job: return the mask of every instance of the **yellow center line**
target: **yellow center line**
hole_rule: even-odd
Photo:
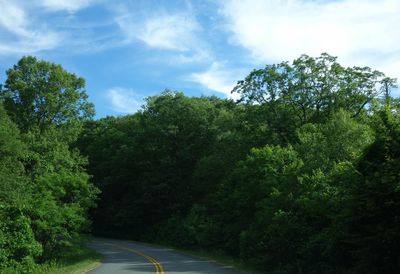
[[[110,243],[104,243],[106,244],[117,247],[121,249],[126,250],[133,253],[146,259],[153,264],[156,270],[156,274],[165,274],[164,270],[161,264],[153,258],[141,252],[134,249],[128,248],[118,245]]]

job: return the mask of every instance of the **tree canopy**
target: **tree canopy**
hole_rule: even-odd
[[[213,97],[187,97],[182,92],[166,90],[159,95],[148,97],[142,109],[136,114],[92,120],[93,107],[86,96],[83,79],[67,72],[60,66],[30,57],[23,57],[7,74],[7,80],[0,93],[0,219],[0,264],[22,273],[31,271],[37,263],[49,261],[62,255],[63,249],[83,231],[87,231],[91,223],[95,235],[147,241],[194,249],[212,250],[251,265],[262,273],[396,273],[400,267],[400,219],[398,211],[400,204],[400,100],[390,95],[397,81],[367,67],[343,67],[334,56],[323,54],[318,57],[302,56],[290,63],[271,64],[253,71],[233,89],[241,95],[238,101]]]
[[[89,176],[85,171],[86,160],[72,144],[77,139],[84,121],[93,115],[93,105],[89,102],[84,89],[84,80],[66,71],[60,66],[28,56],[21,59],[13,68],[8,70],[4,87],[0,91],[0,250],[0,269],[7,267],[16,273],[32,273],[36,263],[53,260],[62,255],[63,249],[76,239],[82,231],[88,230],[90,223],[88,219],[88,210],[92,207],[98,190],[89,182]]]
[[[289,62],[283,62],[278,64],[266,65],[264,69],[253,70],[244,80],[239,81],[233,91],[241,95],[240,100],[249,103],[280,103],[293,110],[292,114],[296,116],[300,123],[314,122],[321,118],[326,117],[342,109],[348,111],[354,116],[359,115],[373,99],[395,86],[395,79],[387,78],[382,72],[366,67],[344,67],[337,62],[337,58],[323,52],[319,57],[314,58],[307,55],[303,55],[289,64]]]
[[[399,141],[396,126],[400,121],[398,99],[390,97],[390,92],[397,82],[368,67],[345,67],[337,63],[337,59],[327,54],[315,58],[304,55],[290,63],[284,62],[253,71],[233,89],[242,96],[238,102],[210,97],[186,97],[182,93],[170,91],[148,98],[143,109],[138,113],[121,117],[110,117],[87,123],[77,145],[89,158],[89,171],[93,176],[93,181],[102,191],[98,207],[93,210],[94,230],[96,234],[131,238],[188,247],[216,250],[255,265],[264,273],[393,273],[398,267],[399,234],[396,229],[397,213],[395,209],[399,199],[396,145]]]
[[[40,60],[31,56],[27,56],[20,59],[17,64],[7,71],[7,78],[0,94],[5,108],[8,114],[24,133],[28,132],[36,128],[42,131],[52,126],[60,127],[64,125],[64,130],[70,129],[74,124],[81,121],[92,117],[94,113],[94,108],[93,104],[87,101],[88,97],[85,91],[85,81],[84,79],[66,71],[59,65]]]

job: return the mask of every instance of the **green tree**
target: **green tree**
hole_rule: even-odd
[[[0,193],[1,201],[9,201],[18,200],[18,197],[14,197],[13,195],[17,195],[18,191],[14,192],[12,191],[21,187],[26,179],[24,175],[24,167],[21,161],[26,153],[27,147],[22,141],[17,126],[10,120],[5,111],[2,104],[0,102],[0,182],[1,180],[0,189]]]
[[[263,273],[394,273],[399,267],[398,195],[399,143],[399,100],[390,97],[390,89],[395,86],[395,80],[367,67],[344,68],[329,54],[315,58],[304,55],[290,63],[285,62],[254,71],[236,86],[235,90],[243,97],[237,102],[210,97],[192,98],[176,92],[167,91],[160,95],[148,98],[142,110],[135,114],[121,117],[109,117],[95,121],[86,121],[83,132],[75,145],[89,158],[89,169],[93,181],[102,191],[98,208],[92,211],[95,231],[99,234],[155,241],[195,248],[218,250],[259,266]],[[29,155],[33,168],[35,182],[45,197],[38,215],[44,216],[47,207],[56,212],[58,203],[71,208],[77,203],[91,204],[83,198],[93,192],[84,183],[87,179],[81,168],[84,160],[64,143],[49,141],[57,139],[58,128],[54,126],[54,132],[48,128],[42,139],[33,131],[25,135],[29,147],[34,148]],[[52,222],[57,229],[65,218],[83,228],[85,220],[58,210],[55,220],[45,219],[40,236],[72,235],[73,231],[51,231]],[[75,192],[78,185],[84,196],[70,194]]]
[[[361,67],[345,68],[336,62],[337,58],[324,53],[315,58],[304,55],[290,63],[284,62],[278,64],[268,65],[263,69],[254,70],[243,80],[238,82],[233,91],[241,95],[240,101],[262,104],[268,103],[272,106],[283,104],[297,117],[297,121],[300,125],[325,119],[340,109],[348,111],[354,116],[359,115],[370,102],[384,91],[384,87],[391,87],[394,83],[393,79],[385,77],[383,73],[367,67]]]
[[[220,199],[222,203],[223,212],[220,212],[221,226],[226,243],[225,248],[234,254],[239,251],[249,254],[248,248],[252,247],[256,248],[261,242],[255,245],[251,244],[240,247],[240,238],[256,220],[256,216],[260,209],[260,205],[264,199],[270,199],[270,204],[269,213],[264,217],[271,218],[278,210],[290,211],[292,206],[290,203],[300,186],[298,179],[299,173],[303,164],[295,151],[291,147],[285,148],[278,146],[267,146],[260,149],[253,149],[247,159],[239,163],[233,172],[229,177],[229,180],[222,186]],[[274,198],[279,199],[275,202],[271,202]]]
[[[399,212],[400,200],[400,118],[398,112],[392,112],[389,107],[375,114],[373,118],[373,123],[376,133],[376,140],[369,148],[359,164],[358,169],[362,177],[350,186],[351,196],[348,209],[344,217],[343,222],[348,232],[342,240],[347,243],[345,247],[353,261],[352,265],[356,272],[371,273],[394,273],[399,269],[400,239],[400,216]]]
[[[305,164],[305,168],[309,172],[319,169],[325,172],[331,169],[335,164],[346,161],[354,162],[362,156],[365,150],[374,140],[374,132],[368,125],[361,123],[352,118],[350,113],[340,110],[324,123],[318,124],[309,123],[302,126],[297,131],[299,142],[296,146],[296,150],[301,154]]]
[[[11,267],[22,263],[24,270],[30,267],[34,264],[34,259],[40,255],[42,251],[41,246],[35,239],[31,226],[31,221],[27,214],[31,205],[30,195],[31,191],[28,178],[24,175],[24,167],[22,161],[27,149],[21,140],[19,132],[16,126],[8,117],[1,103],[0,104],[0,221],[0,272],[2,267]]]
[[[99,219],[99,226],[108,231],[124,230],[137,235],[161,224],[173,214],[180,214],[189,211],[192,204],[198,197],[194,196],[192,178],[194,170],[199,160],[207,151],[214,138],[210,125],[216,114],[215,105],[221,101],[215,98],[189,98],[180,93],[167,91],[160,96],[151,97],[147,99],[147,104],[141,112],[134,115],[120,118],[109,118],[103,119],[97,123],[89,123],[78,145],[90,158],[95,160],[89,165],[96,184],[103,192],[98,209],[94,211],[95,221]],[[89,144],[85,149],[83,144]]]
[[[20,59],[19,62],[7,71],[7,77],[4,87],[1,89],[0,96],[4,101],[4,106],[12,120],[19,126],[21,132],[25,133],[35,129],[41,132],[53,126],[64,128],[64,136],[68,131],[76,137],[75,126],[83,120],[91,117],[94,113],[94,108],[92,104],[87,101],[88,97],[84,89],[85,85],[84,79],[79,77],[64,70],[60,65],[36,59],[35,57],[29,56]]]
[[[20,234],[25,234],[29,238],[31,234],[40,246],[30,257],[40,257],[41,261],[54,258],[62,252],[62,247],[69,244],[79,233],[88,227],[88,209],[94,206],[94,201],[97,191],[89,181],[89,177],[85,172],[84,166],[87,162],[85,158],[80,155],[79,151],[71,146],[78,136],[83,123],[93,115],[93,106],[87,99],[87,95],[84,89],[84,80],[64,70],[61,66],[31,57],[23,57],[15,66],[7,71],[7,77],[4,87],[0,91],[0,98],[6,112],[1,109],[1,115],[8,113],[9,117],[17,126],[21,134],[13,141],[6,142],[5,148],[19,147],[24,153],[5,154],[0,163],[12,179],[5,179],[6,184],[1,185],[1,189],[13,188],[12,192],[8,191],[9,197],[23,197],[21,204],[16,204],[9,198],[5,204],[6,211],[3,216],[11,218],[10,212],[16,216],[16,222],[7,227],[18,229],[26,229]],[[1,133],[6,135],[12,133],[16,126],[12,126]],[[21,146],[17,145],[20,141],[24,142]]]

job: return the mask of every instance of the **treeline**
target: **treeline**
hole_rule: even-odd
[[[90,224],[88,217],[88,209],[93,206],[98,190],[89,181],[89,177],[84,168],[88,161],[71,145],[77,140],[84,122],[93,116],[94,109],[92,104],[88,102],[83,79],[65,71],[61,66],[31,57],[23,57],[18,63],[7,71],[7,78],[3,86],[0,86],[0,273],[33,273],[38,265],[48,263],[63,256],[66,248],[70,247],[83,231],[88,231]]]
[[[400,100],[390,97],[390,90],[395,87],[395,80],[367,67],[342,67],[331,55],[323,54],[316,58],[302,56],[291,63],[284,62],[253,71],[235,87],[234,91],[241,95],[238,102],[211,97],[186,97],[182,93],[167,91],[160,95],[148,98],[142,110],[133,115],[106,118],[87,122],[81,135],[75,144],[89,159],[88,169],[94,183],[101,191],[98,207],[91,211],[95,234],[172,244],[186,247],[220,251],[255,265],[265,273],[397,273],[400,266]]]
[[[61,66],[26,56],[7,72],[7,78],[0,90],[0,272],[30,273],[38,266],[61,257],[82,231],[90,231],[89,210],[95,234],[172,244],[194,249],[198,248],[222,252],[256,266],[264,273],[397,273],[400,265],[400,100],[389,96],[396,81],[371,68],[343,67],[331,56],[323,54],[316,58],[302,56],[291,63],[284,62],[253,71],[234,88],[241,98],[236,102],[214,97],[186,97],[182,93],[170,91],[148,98],[142,110],[133,115],[105,118],[93,122],[94,107],[88,100],[83,79],[64,70]],[[97,194],[98,207],[94,208]]]

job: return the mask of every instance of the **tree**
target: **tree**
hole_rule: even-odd
[[[19,127],[23,133],[36,129],[42,132],[52,126],[60,127],[64,127],[64,134],[68,131],[76,137],[75,126],[84,120],[93,116],[94,112],[94,108],[92,104],[87,101],[88,97],[84,88],[85,84],[84,79],[66,71],[59,65],[37,59],[31,56],[20,58],[19,62],[7,71],[7,78],[4,86],[0,91],[0,97],[4,102],[5,109],[11,118]]]
[[[27,214],[32,201],[30,199],[31,190],[29,185],[29,181],[25,174],[22,160],[26,152],[27,148],[22,141],[17,127],[7,116],[2,104],[0,102],[0,221],[0,267],[10,267],[20,263],[24,268],[31,267],[36,257],[40,255],[42,251],[41,246],[35,239],[31,226],[31,221]]]
[[[352,266],[356,272],[369,273],[394,273],[400,268],[400,216],[399,212],[400,202],[400,119],[399,113],[392,112],[388,107],[376,113],[373,118],[373,122],[376,133],[376,140],[368,149],[357,167],[362,177],[350,186],[351,200],[342,221],[347,229],[347,233],[341,240],[346,243],[345,247],[353,262]]]
[[[224,238],[226,242],[224,247],[235,255],[240,250],[239,241],[241,233],[247,230],[251,224],[255,222],[255,217],[259,208],[260,202],[267,198],[272,197],[277,193],[283,192],[281,197],[286,197],[291,192],[295,192],[299,185],[297,181],[297,176],[303,164],[292,147],[284,148],[277,146],[268,146],[258,149],[252,149],[250,153],[246,159],[237,163],[236,167],[221,187],[218,199],[221,201],[222,212],[218,213],[221,220],[221,224],[226,223],[230,225],[220,227],[223,231]],[[284,202],[276,208],[270,207],[271,211],[280,209],[279,206],[291,206]]]
[[[89,223],[87,213],[94,204],[97,190],[90,182],[84,168],[87,161],[79,152],[71,146],[78,136],[84,121],[92,117],[94,112],[93,106],[88,100],[84,87],[84,79],[66,71],[59,65],[39,60],[34,57],[23,57],[14,67],[8,70],[5,84],[0,91],[0,101],[5,107],[0,109],[0,179],[4,178],[0,187],[1,207],[0,216],[11,223],[2,225],[1,229],[4,235],[0,235],[1,242],[20,249],[21,253],[9,251],[5,258],[14,266],[26,259],[32,263],[34,259],[43,261],[55,258],[64,247],[69,244],[79,233],[88,228]],[[13,229],[19,239],[11,239]],[[9,242],[3,238],[10,238]]]
[[[345,68],[336,62],[337,58],[324,53],[315,58],[304,55],[294,60],[291,66],[287,61],[278,64],[268,65],[263,69],[254,70],[243,80],[239,81],[233,91],[241,95],[240,101],[252,103],[276,105],[283,104],[293,111],[300,125],[309,122],[313,122],[325,119],[340,109],[348,111],[354,116],[358,116],[369,103],[386,89],[391,87],[394,83],[393,79],[385,77],[383,73],[367,67],[361,67]]]
[[[331,170],[336,163],[348,161],[353,162],[358,160],[363,154],[365,150],[374,140],[374,131],[367,125],[359,122],[352,118],[350,113],[340,110],[324,123],[316,124],[309,123],[304,125],[297,130],[297,135],[300,143],[296,145],[296,150],[300,153],[305,163],[305,169],[309,172],[319,169],[325,172]]]
[[[24,180],[26,179],[24,175],[24,167],[22,161],[21,161],[26,152],[27,146],[21,141],[21,137],[17,126],[10,120],[5,111],[2,104],[0,102],[0,183],[0,201],[9,201],[18,200],[11,193],[22,185]]]
[[[103,191],[98,208],[92,210],[95,230],[99,234],[159,242],[188,247],[222,251],[232,256],[258,265],[262,273],[394,273],[399,267],[399,162],[399,125],[400,101],[390,97],[390,89],[395,86],[395,81],[367,67],[346,68],[337,63],[336,58],[324,53],[317,59],[304,55],[290,63],[285,62],[254,71],[235,87],[242,97],[239,102],[211,97],[186,97],[182,93],[167,91],[160,95],[148,98],[142,110],[135,114],[122,117],[109,117],[95,121],[87,121],[80,137],[76,144],[89,159],[89,169],[95,184]],[[84,219],[65,214],[54,205],[61,204],[70,209],[77,200],[87,205],[85,198],[91,191],[84,183],[87,177],[82,174],[80,159],[63,144],[43,145],[49,142],[41,137],[42,143],[33,138],[33,151],[46,156],[42,162],[37,162],[35,182],[47,200],[41,203],[40,209],[50,208],[55,217],[51,220],[40,217],[58,229],[56,233],[47,226],[41,226],[40,236],[57,238],[58,234],[70,235],[76,232],[59,229],[64,218],[79,226]],[[49,139],[56,140],[57,134],[51,135],[52,130],[46,130]],[[83,190],[75,198],[76,186]],[[35,216],[41,216],[49,211],[44,210]],[[73,177],[67,172],[73,170]]]

